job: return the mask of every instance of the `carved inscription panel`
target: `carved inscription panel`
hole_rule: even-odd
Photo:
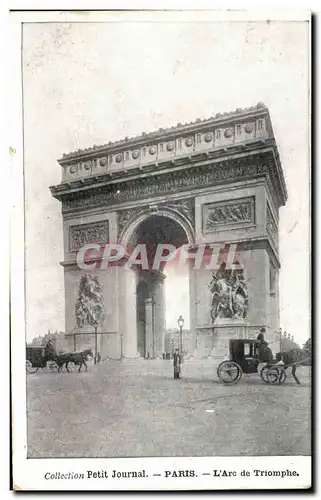
[[[216,231],[236,226],[251,225],[255,224],[255,197],[244,198],[207,204],[203,205],[203,233]]]
[[[100,244],[107,244],[109,241],[109,221],[103,221],[99,222],[79,225],[75,226],[70,226],[69,231],[69,250],[74,251],[78,250],[84,245],[93,243]]]

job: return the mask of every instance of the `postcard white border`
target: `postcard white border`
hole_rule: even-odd
[[[27,427],[26,414],[25,330],[24,263],[24,210],[23,187],[23,144],[22,121],[21,52],[21,22],[51,21],[70,22],[76,21],[89,22],[101,21],[120,22],[127,16],[132,20],[155,20],[156,15],[159,23],[169,20],[214,21],[283,20],[310,21],[309,11],[297,11],[292,9],[271,11],[266,10],[240,11],[208,11],[202,10],[166,12],[78,12],[13,12],[10,17],[10,97],[10,160],[12,189],[11,210],[11,323],[12,373],[12,432],[14,489],[19,490],[172,490],[275,489],[309,488],[311,483],[311,457],[214,457],[107,459],[27,459],[26,431]],[[45,480],[45,473],[85,473],[89,470],[95,471],[108,470],[127,471],[144,469],[149,478],[123,479],[91,479],[87,480],[67,479]],[[241,470],[295,470],[300,476],[270,477],[241,476]],[[197,477],[166,478],[163,473],[167,470],[195,470]],[[213,469],[235,471],[237,475],[232,477],[213,477]],[[91,8],[115,8],[115,3],[109,2],[92,2]],[[117,9],[131,8],[132,2],[118,2]],[[149,2],[136,2],[135,9],[151,7]],[[170,9],[182,8],[181,2],[170,2]],[[209,8],[211,2],[199,2],[198,9]],[[13,2],[12,8],[26,8],[25,3]],[[89,2],[78,2],[77,9],[86,8]],[[34,2],[31,8],[43,8],[43,2]],[[46,8],[57,8],[56,2],[46,2]],[[74,8],[71,2],[65,2],[63,9]],[[160,9],[168,8],[167,2],[161,2]],[[184,8],[188,9],[192,2],[184,2]],[[160,2],[155,2],[152,7],[156,9]]]
[[[311,483],[310,471],[311,467],[311,457],[186,457],[180,458],[156,457],[152,458],[82,459],[41,459],[17,460],[14,484],[16,489],[31,490],[108,490],[113,491],[134,490],[138,491],[145,490],[187,490],[276,489],[302,489],[309,488]],[[145,477],[130,478],[114,477],[114,469],[118,473],[132,471],[145,471]],[[265,475],[265,472],[282,471],[284,475],[294,471],[297,475],[287,475],[283,477]],[[195,477],[179,477],[179,471],[194,471]],[[256,476],[254,470],[263,471],[263,475]],[[176,471],[177,477],[167,473]],[[106,472],[109,478],[104,478]],[[227,475],[222,476],[224,470]],[[102,478],[97,477],[99,473]]]

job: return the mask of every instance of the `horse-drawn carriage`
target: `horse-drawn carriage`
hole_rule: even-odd
[[[252,339],[234,339],[229,341],[229,360],[226,360],[220,363],[217,369],[217,375],[220,381],[225,384],[230,384],[238,382],[242,377],[243,373],[248,374],[258,373],[258,370],[260,362],[259,350],[260,342]],[[259,372],[260,377],[265,383],[272,384],[283,384],[287,378],[286,369],[290,366],[294,366],[295,362],[290,364],[280,364],[281,358],[279,355],[277,359],[273,359],[267,362]],[[301,365],[301,360],[296,363]]]
[[[46,368],[52,371],[61,371],[64,365],[66,368],[67,372],[78,370],[80,372],[83,364],[87,370],[87,366],[86,361],[93,359],[93,353],[91,348],[81,352],[66,353],[60,352],[58,354],[50,341],[44,346],[28,345],[26,347],[26,369],[28,373],[36,373],[40,368],[44,369]]]

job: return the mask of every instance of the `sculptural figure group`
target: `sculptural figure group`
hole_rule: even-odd
[[[244,279],[243,272],[239,270],[226,270],[221,268],[217,273],[213,273],[212,279],[209,285],[210,290],[212,294],[211,315],[212,325],[217,318],[232,318],[245,319],[247,315],[248,303],[248,294],[246,281]]]

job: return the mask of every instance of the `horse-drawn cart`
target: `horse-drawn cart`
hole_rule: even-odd
[[[252,339],[234,339],[229,341],[229,349],[230,353],[229,360],[226,360],[220,363],[217,369],[217,376],[222,383],[227,384],[237,383],[242,377],[243,373],[248,374],[258,373],[258,370],[260,362],[258,351],[259,342]],[[286,374],[285,367],[279,364],[275,359],[269,362],[260,370],[259,375],[264,382],[270,384],[283,384],[286,379]]]
[[[87,366],[86,361],[94,359],[92,349],[88,349],[81,352],[74,352],[70,353],[58,352],[58,354],[50,341],[44,346],[38,346],[32,345],[26,346],[26,369],[28,373],[33,373],[37,372],[39,368],[45,369],[46,368],[52,371],[61,371],[64,365],[67,372],[77,371],[80,372],[83,365],[84,365],[87,372]]]

